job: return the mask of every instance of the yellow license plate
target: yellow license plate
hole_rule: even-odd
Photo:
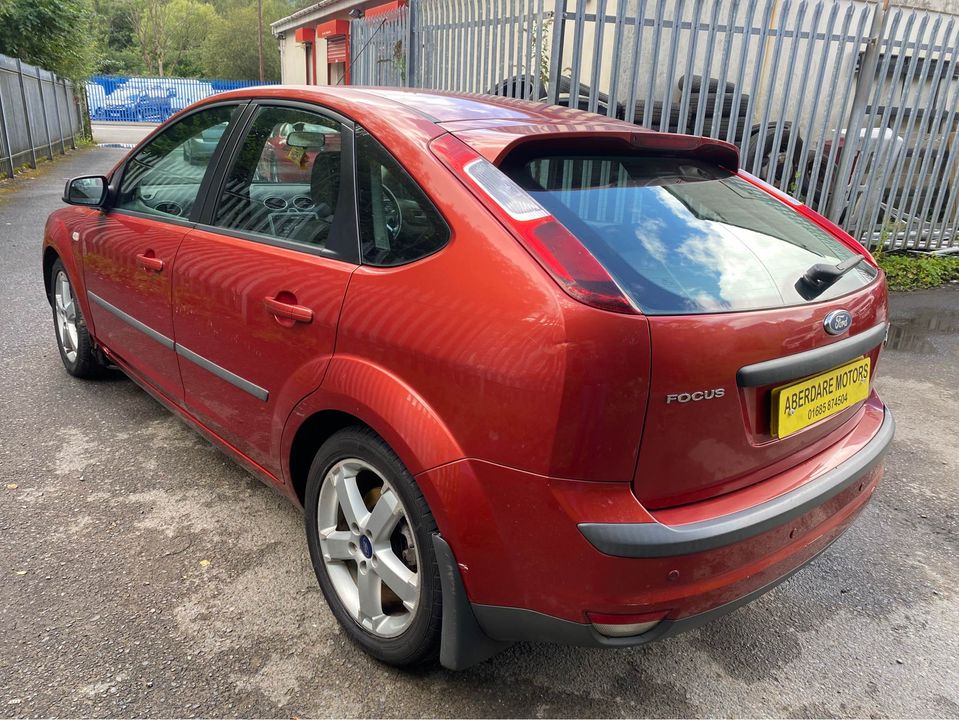
[[[774,437],[783,438],[837,413],[867,398],[869,392],[870,358],[863,357],[805,380],[772,389],[771,430]]]

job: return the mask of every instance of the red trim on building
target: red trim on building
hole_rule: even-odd
[[[349,21],[341,19],[337,19],[322,23],[316,26],[316,38],[327,38],[344,35],[349,35]]]
[[[404,7],[408,4],[408,0],[393,0],[368,9],[364,13],[365,18],[372,18],[398,9]]]
[[[318,39],[325,39],[327,48],[326,57],[327,82],[330,83],[330,65],[336,63],[344,63],[345,85],[350,83],[349,52],[349,45],[350,25],[349,21],[341,19],[335,19],[317,25],[315,33]]]
[[[308,79],[309,83],[318,84],[318,64],[315,40],[326,39],[326,64],[327,76],[326,81],[330,82],[329,66],[336,63],[344,63],[344,83],[350,85],[351,65],[349,56],[350,38],[350,21],[343,19],[333,19],[316,25],[315,28],[305,27],[296,29],[296,42],[309,45],[313,43],[312,52],[313,77]],[[395,11],[408,5],[408,0],[392,0],[368,9],[364,13],[365,18],[373,18]]]
[[[301,27],[296,29],[295,34],[295,39],[296,43],[304,44],[313,42],[315,38],[315,33],[313,27]]]

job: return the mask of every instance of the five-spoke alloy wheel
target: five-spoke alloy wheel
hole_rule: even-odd
[[[350,427],[333,434],[318,451],[310,470],[304,499],[307,535],[312,559],[322,591],[343,629],[376,658],[395,665],[406,666],[434,659],[438,653],[441,616],[441,591],[432,538],[437,526],[415,481],[385,441],[366,427]]]
[[[402,502],[380,473],[368,463],[357,457],[339,461],[328,470],[320,490],[318,513],[318,529],[323,562],[340,600],[356,622],[376,637],[395,637],[407,628],[415,614],[420,592],[418,552]]]
[[[54,311],[57,335],[61,351],[69,362],[76,363],[78,346],[77,309],[69,279],[65,271],[61,268],[55,276],[53,285]]]
[[[52,265],[50,277],[49,298],[52,307],[54,324],[61,358],[68,373],[76,377],[89,378],[98,376],[104,368],[94,351],[94,343],[88,331],[83,313],[75,295],[73,285],[62,261],[58,258]]]

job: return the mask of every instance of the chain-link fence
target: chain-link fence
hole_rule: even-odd
[[[55,153],[64,154],[68,145],[75,149],[77,136],[81,133],[81,115],[72,83],[42,69],[22,62],[18,59],[0,55],[0,172],[11,178],[18,167],[28,164],[36,169],[38,156],[45,156],[52,161]]]
[[[959,18],[941,13],[854,0],[413,0],[397,12],[353,22],[351,59],[354,84],[402,85],[495,94],[578,107],[663,131],[710,135],[738,144],[743,167],[823,212],[870,246],[934,248],[956,244],[959,142],[957,138]]]

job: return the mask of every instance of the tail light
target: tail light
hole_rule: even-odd
[[[630,637],[640,635],[656,627],[667,615],[669,611],[661,611],[656,613],[634,614],[615,614],[587,612],[587,616],[595,630],[606,637]]]
[[[639,313],[606,270],[576,237],[560,223],[527,192],[496,167],[451,135],[444,135],[431,142],[431,150],[479,197],[485,201],[492,212],[568,295],[577,301],[599,309],[621,313],[634,314]]]

